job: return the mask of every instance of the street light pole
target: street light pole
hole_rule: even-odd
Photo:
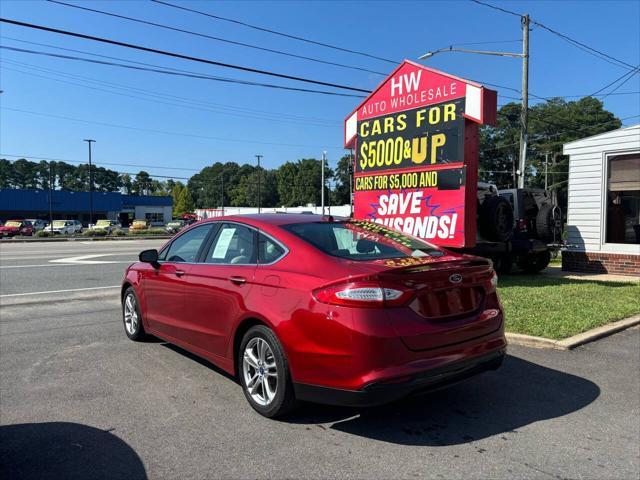
[[[260,161],[263,156],[264,155],[254,155],[257,159],[257,169],[258,179],[257,183],[258,197],[257,206],[258,204],[258,213],[261,213],[261,180],[260,165]]]
[[[92,143],[95,143],[95,140],[91,139],[84,139],[83,141],[88,142],[89,176],[89,208],[90,212],[89,225],[93,224],[93,203],[92,194],[93,190],[92,167]]]
[[[52,167],[52,163],[53,162],[49,161],[49,212],[50,230],[52,235],[53,233],[53,223],[52,202],[52,190],[53,186],[52,184],[53,180]]]
[[[522,98],[521,119],[520,142],[519,174],[518,179],[518,188],[524,188],[525,171],[526,163],[528,139],[528,93],[529,59],[529,26],[530,20],[528,15],[524,15],[521,19],[523,34],[523,51],[522,56],[523,60],[522,77]]]
[[[321,202],[322,214],[324,217],[325,213],[325,168],[326,156],[327,152],[323,150],[321,169]]]
[[[521,21],[523,36],[523,46],[522,53],[490,51],[456,48],[452,46],[433,51],[428,52],[419,57],[420,61],[426,59],[443,52],[457,52],[497,56],[512,57],[522,58],[522,103],[520,119],[520,132],[519,167],[517,171],[518,179],[518,188],[524,188],[524,179],[526,164],[528,137],[528,88],[529,66],[529,31],[530,19],[528,14],[521,16]]]

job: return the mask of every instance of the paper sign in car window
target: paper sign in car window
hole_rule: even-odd
[[[231,241],[236,230],[235,228],[226,228],[221,231],[211,258],[218,259],[225,259]]]

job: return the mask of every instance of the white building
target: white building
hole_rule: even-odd
[[[564,145],[563,153],[569,156],[568,210],[567,227],[568,231],[567,248],[563,255],[563,270],[640,275],[640,124],[570,142]]]

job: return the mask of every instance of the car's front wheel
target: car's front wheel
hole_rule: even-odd
[[[125,332],[129,339],[136,341],[142,341],[146,336],[142,320],[142,317],[137,297],[133,288],[129,287],[125,292],[122,302],[123,320]]]
[[[252,408],[265,417],[272,418],[286,414],[294,407],[296,402],[287,361],[280,343],[273,331],[265,326],[257,325],[248,330],[239,346],[237,362],[240,382],[246,397]]]

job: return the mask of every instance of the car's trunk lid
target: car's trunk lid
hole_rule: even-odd
[[[498,315],[489,316],[483,313],[486,306],[487,286],[493,273],[492,265],[487,260],[478,258],[460,258],[436,261],[420,265],[389,269],[378,273],[378,278],[385,284],[394,284],[413,289],[415,294],[408,307],[389,309],[389,317],[395,331],[411,350],[423,350],[466,341],[492,332],[499,328],[501,320]]]

